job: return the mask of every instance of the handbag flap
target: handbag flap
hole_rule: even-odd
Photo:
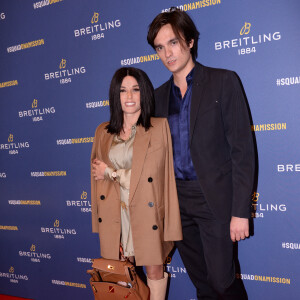
[[[111,273],[126,275],[126,270],[129,266],[130,269],[132,266],[132,264],[130,262],[126,261],[120,261],[105,259],[103,258],[93,259],[93,263],[92,267],[96,269]]]

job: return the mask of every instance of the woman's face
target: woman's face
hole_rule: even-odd
[[[141,112],[140,97],[140,91],[139,86],[135,78],[131,76],[125,76],[121,84],[120,91],[120,98],[122,110],[125,116],[126,114],[130,115],[136,115],[138,118]]]

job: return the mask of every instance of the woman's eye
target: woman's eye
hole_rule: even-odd
[[[126,92],[123,88],[122,90],[121,88],[120,93],[122,93]]]
[[[135,88],[134,90],[135,92],[139,92],[141,90],[139,88]]]

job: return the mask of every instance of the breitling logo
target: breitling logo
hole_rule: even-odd
[[[36,108],[37,106],[38,100],[34,99],[32,103],[32,108]]]
[[[44,79],[46,80],[55,79],[59,79],[60,77],[60,84],[64,84],[72,82],[71,81],[71,77],[69,76],[81,75],[85,73],[86,73],[86,69],[84,66],[71,68],[70,69],[66,69],[66,59],[62,59],[59,64],[59,71],[47,73],[44,74]]]
[[[51,259],[51,255],[48,253],[40,253],[36,252],[36,245],[32,244],[30,248],[30,252],[26,251],[19,251],[19,256],[24,257],[29,257],[32,262],[39,263],[41,262],[41,259]]]
[[[87,192],[83,191],[83,193],[81,195],[81,199],[87,199]]]
[[[32,117],[33,122],[42,121],[43,121],[43,119],[44,115],[51,114],[55,114],[55,109],[54,107],[42,108],[38,108],[38,100],[36,99],[34,99],[31,105],[31,107],[32,109],[18,112],[19,118],[28,117]]]
[[[281,32],[277,31],[265,33],[256,33],[251,35],[249,34],[253,26],[250,22],[245,22],[239,30],[239,37],[228,40],[221,41],[215,42],[215,51],[222,50],[226,50],[232,48],[236,48],[238,55],[245,55],[249,54],[256,53],[257,49],[262,46],[262,44],[281,40]]]
[[[259,193],[255,192],[252,194],[252,200],[253,202],[257,202],[259,198]]]
[[[264,218],[265,214],[270,213],[276,213],[276,212],[280,213],[285,212],[287,211],[287,207],[286,204],[282,203],[258,203],[260,197],[261,197],[260,193],[256,192],[255,191],[252,195],[252,218]]]
[[[296,164],[278,164],[277,167],[277,172],[300,172],[300,164],[298,163]]]
[[[80,200],[75,201],[73,200],[67,200],[66,203],[68,207],[74,207],[72,206],[79,207],[80,207],[80,211],[84,213],[91,212],[91,202],[87,200],[87,198],[88,196],[86,191],[83,191],[80,197],[82,199]]]
[[[99,13],[94,12],[94,14],[91,20],[91,22],[92,24],[97,23],[98,23],[99,17]]]
[[[10,282],[17,283],[18,283],[18,280],[28,280],[28,276],[27,275],[23,275],[15,274],[15,270],[13,266],[12,265],[9,269],[8,273],[4,273],[0,272],[0,277],[5,278],[9,278],[10,280]]]
[[[99,23],[99,13],[95,12],[94,12],[92,17],[91,20],[91,26],[89,26],[74,30],[74,35],[75,37],[86,36],[92,34],[91,39],[94,40],[98,40],[104,38],[104,31],[106,31],[117,28],[121,26],[121,21],[117,19],[118,20],[115,20]]]
[[[251,26],[251,23],[249,23],[245,22],[245,25],[241,28],[240,33],[240,35],[245,35],[249,34]]]
[[[8,139],[8,144],[0,144],[0,150],[5,150],[5,149],[9,150],[9,154],[18,154],[19,149],[24,148],[29,148],[30,146],[28,142],[14,142],[14,136],[13,134],[9,134]]]
[[[62,59],[59,66],[59,69],[64,69],[66,66],[66,60],[64,59]]]
[[[75,229],[67,228],[60,228],[60,221],[57,219],[54,221],[53,228],[43,227],[41,227],[41,232],[43,233],[47,233],[54,234],[54,238],[59,239],[64,239],[65,237],[65,235],[76,235],[77,233]]]
[[[59,227],[59,220],[55,220],[54,225],[54,227]]]

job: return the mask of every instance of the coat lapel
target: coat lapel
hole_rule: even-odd
[[[113,166],[109,158],[109,153],[111,146],[113,138],[114,135],[113,135],[109,133],[105,132],[103,137],[101,140],[101,160],[107,164],[108,166],[113,168]]]
[[[197,116],[199,113],[199,109],[201,109],[203,100],[203,93],[205,85],[205,81],[204,70],[202,65],[198,63],[196,63],[195,68],[194,78],[193,79],[192,96],[190,108],[190,144],[192,139]]]
[[[137,126],[137,129],[135,138],[133,146],[133,152],[132,167],[130,183],[129,200],[129,204],[133,198],[134,195],[143,169],[144,163],[148,148],[151,134],[150,135],[150,130],[146,131],[145,131],[144,127],[140,126]]]
[[[102,140],[101,141],[102,144],[101,149],[102,161],[106,163],[108,166],[109,167],[114,168],[109,158],[109,153],[114,135],[106,132],[105,133]],[[118,197],[119,199],[120,197],[120,187],[118,183],[114,182],[113,184],[116,190]]]

